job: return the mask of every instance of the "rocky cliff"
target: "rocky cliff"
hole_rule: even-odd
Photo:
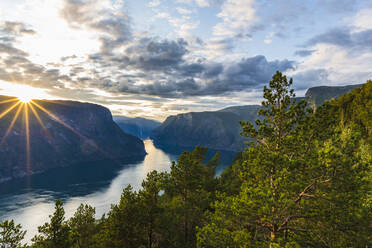
[[[326,100],[334,99],[346,93],[351,91],[356,88],[360,88],[363,84],[356,84],[358,85],[337,86],[323,86],[313,87],[308,89],[304,97],[312,101],[317,105],[321,104]]]
[[[155,144],[161,146],[176,146],[193,147],[197,145],[207,146],[212,149],[218,150],[237,151],[241,151],[244,147],[245,138],[240,136],[241,131],[240,120],[254,122],[258,117],[258,113],[259,105],[250,105],[246,106],[236,106],[223,109],[218,111],[200,112],[192,112],[168,117],[160,126],[153,131],[150,137],[154,140]],[[306,99],[319,105],[326,100],[338,97],[362,85],[352,85],[340,87],[331,87],[325,86],[310,88],[304,97],[296,98],[299,100]]]
[[[113,120],[109,110],[99,105],[69,101],[57,101],[35,100],[31,103],[25,104],[19,102],[12,98],[0,96],[0,181],[7,180],[46,170],[51,168],[74,165],[84,162],[104,160],[108,159],[118,161],[130,158],[142,158],[145,154],[144,143],[138,138],[123,132]]]
[[[226,108],[219,111],[197,112],[186,113],[168,117],[161,126],[157,128],[152,132],[151,137],[157,145],[193,147],[197,145],[206,146],[213,149],[218,150],[234,151],[243,149],[244,139],[240,134],[241,128],[239,124],[239,120],[249,120],[254,121],[257,117],[258,105],[253,105],[249,106],[242,106]]]

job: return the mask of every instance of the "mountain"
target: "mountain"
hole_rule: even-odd
[[[337,98],[342,95],[346,93],[351,91],[356,88],[360,88],[363,84],[356,84],[358,85],[338,86],[323,86],[313,87],[308,89],[305,95],[305,98],[309,99],[317,105],[318,105],[322,104],[325,100],[329,100]]]
[[[151,137],[154,141],[156,145],[189,147],[193,147],[197,145],[207,146],[211,149],[232,151],[241,150],[243,147],[244,138],[240,135],[241,129],[239,124],[239,120],[255,120],[257,117],[257,112],[260,106],[258,105],[249,105],[245,106],[231,107],[217,111],[194,112],[168,117],[162,125],[157,128],[152,132]]]
[[[125,159],[143,158],[146,153],[143,142],[138,138],[123,132],[113,120],[110,111],[106,108],[95,104],[66,101],[35,100],[27,104],[20,103],[14,98],[0,96],[0,181],[7,180],[46,170],[52,168],[74,165],[85,162],[107,160],[119,161]]]
[[[123,116],[113,116],[114,121],[115,121],[122,130],[127,133],[137,137],[141,139],[145,139],[149,137],[151,132],[156,128],[161,125],[161,122],[160,122],[153,120],[142,118],[141,117],[131,118]]]
[[[229,107],[218,111],[192,112],[170,116],[158,127],[150,135],[156,145],[161,146],[170,146],[193,147],[198,145],[205,146],[215,150],[238,151],[243,150],[245,138],[241,137],[240,132],[242,131],[239,122],[241,120],[253,122],[258,118],[258,109],[262,106],[258,105],[248,105],[244,106],[239,106]],[[354,89],[363,85],[349,85],[351,86],[335,87],[324,86],[311,88],[306,92],[305,97],[300,97],[297,99],[306,99],[319,105],[326,100],[336,98]]]

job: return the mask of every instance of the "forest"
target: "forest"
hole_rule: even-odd
[[[248,139],[245,150],[237,155],[232,164],[217,177],[216,168],[220,165],[218,152],[212,159],[206,161],[207,147],[197,147],[191,152],[184,152],[172,164],[169,172],[151,172],[143,182],[141,190],[135,191],[130,185],[123,190],[120,202],[112,205],[109,212],[97,219],[94,206],[81,204],[72,218],[66,219],[62,200],[55,201],[55,210],[49,221],[38,228],[38,233],[29,244],[24,244],[23,240],[26,231],[18,224],[11,220],[0,223],[0,248],[93,248],[178,247],[182,248],[203,247],[266,247],[273,248],[318,247],[323,248],[372,247],[372,80],[351,92],[317,106],[310,102],[296,100],[292,87],[293,81],[278,71],[263,91],[262,107],[259,112],[261,117],[253,123],[241,121],[242,135]]]

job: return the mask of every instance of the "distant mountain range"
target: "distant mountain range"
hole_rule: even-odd
[[[142,118],[141,117],[131,118],[123,116],[113,116],[114,121],[118,124],[121,129],[127,133],[137,137],[141,139],[145,139],[149,138],[151,132],[156,128],[161,125],[161,122],[160,122],[153,120]]]
[[[238,106],[230,107],[217,111],[193,112],[169,116],[160,126],[153,130],[150,136],[158,146],[164,146],[193,147],[198,145],[205,146],[215,150],[240,151],[244,148],[244,143],[245,139],[240,134],[242,130],[239,121],[241,120],[253,122],[258,118],[258,109],[262,106],[256,105],[248,105],[244,106]],[[306,99],[310,102],[314,103],[318,105],[329,99],[336,98],[362,85],[351,85],[349,86],[334,87],[328,86],[323,86],[311,88],[306,92],[305,96],[297,99]]]
[[[143,158],[146,154],[143,142],[138,138],[123,132],[113,120],[110,112],[107,108],[93,104],[68,101],[58,101],[34,100],[33,103],[23,104],[10,97],[0,96],[0,182],[6,180],[44,171],[51,168],[74,165],[84,162],[104,160],[118,160],[138,157]]]

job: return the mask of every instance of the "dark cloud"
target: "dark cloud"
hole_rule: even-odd
[[[156,68],[162,70],[151,72],[155,67],[145,66],[141,63],[131,63],[131,69],[142,70],[143,73],[137,77],[132,76],[121,75],[115,79],[115,77],[101,77],[93,85],[109,91],[136,94],[142,94],[170,98],[189,97],[193,96],[222,95],[234,92],[252,90],[261,87],[268,82],[276,70],[285,71],[294,68],[294,62],[286,60],[278,61],[267,61],[264,56],[256,56],[251,58],[246,58],[236,63],[224,66],[217,63],[209,63],[203,60],[198,63],[190,63],[184,62],[171,63],[172,67],[167,63],[160,63],[161,67]],[[148,82],[144,84],[137,84],[137,81]],[[143,56],[143,54],[137,54],[137,56]],[[182,57],[178,60],[183,61]]]
[[[124,63],[126,59],[130,65],[136,68],[140,68],[146,71],[157,70],[171,70],[177,68],[180,64],[184,62],[183,56],[189,51],[186,48],[187,42],[182,39],[175,41],[167,41],[169,40],[158,41],[151,39],[145,38],[147,39],[142,39],[135,45],[131,46],[127,48],[125,53],[128,56],[123,58]]]
[[[304,46],[313,46],[319,44],[329,44],[336,45],[342,47],[353,49],[372,50],[372,29],[370,29],[358,32],[352,32],[350,28],[345,27],[343,28],[338,28],[332,29],[322,34],[316,36],[309,40]]]
[[[306,57],[311,55],[317,50],[298,50],[296,51],[295,51],[294,55],[302,57]]]

